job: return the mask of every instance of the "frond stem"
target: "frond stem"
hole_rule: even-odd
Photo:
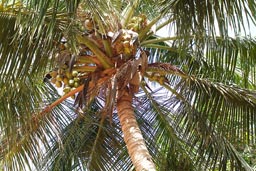
[[[90,165],[92,160],[95,153],[95,150],[98,143],[98,141],[100,137],[102,130],[105,119],[105,115],[101,115],[102,117],[100,121],[99,126],[98,132],[93,145],[90,156],[89,155],[89,160],[87,164],[88,168],[89,168]]]
[[[148,40],[141,42],[141,44],[142,46],[147,44],[151,44],[158,43],[165,41],[176,40],[180,38],[178,37],[174,36],[176,37],[171,37],[157,38]]]
[[[171,51],[173,52],[177,52],[177,49],[173,48],[169,46],[165,46],[156,44],[144,44],[143,47],[151,48],[160,49]]]
[[[156,31],[157,31],[169,24],[173,21],[175,21],[175,18],[171,18],[167,20],[162,23],[156,27]]]
[[[98,48],[96,44],[87,37],[85,36],[77,35],[76,37],[79,43],[85,44],[96,56],[98,58],[102,65],[105,69],[110,68],[113,66],[113,65],[108,56]]]
[[[169,24],[171,24],[169,23],[176,20],[173,18],[171,18],[169,19],[157,26],[156,25],[156,29],[149,32],[145,39],[151,36],[157,31],[166,26]]]
[[[134,13],[134,12],[138,5],[140,1],[141,0],[137,0],[133,1],[130,1],[129,5],[125,8],[122,14],[123,17],[121,21],[122,26],[125,28],[125,27],[130,20]]]
[[[74,95],[78,92],[82,91],[84,87],[84,85],[81,85],[75,89],[64,95],[60,98],[54,102],[50,105],[44,108],[44,109],[41,113],[40,111],[40,115],[44,115],[42,114],[47,113],[49,112],[56,106],[62,102],[69,97],[73,96]]]
[[[145,87],[145,84],[144,86],[142,82],[141,86],[142,85],[141,87],[145,93],[148,98],[150,99],[151,103],[156,111],[160,114],[161,115],[159,115],[161,119],[165,122],[167,122],[166,117],[165,119],[164,115],[157,105],[155,101]],[[176,138],[178,141],[178,138],[174,132],[174,131],[169,125],[168,129],[168,131],[172,136],[170,137]],[[169,124],[169,123],[167,124],[168,126]]]
[[[163,15],[158,15],[160,16],[155,17],[146,27],[139,32],[139,39],[140,41],[145,39],[147,36],[148,31],[152,28],[153,25],[157,23],[162,16]]]

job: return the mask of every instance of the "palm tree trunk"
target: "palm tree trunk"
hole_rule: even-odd
[[[125,90],[120,98],[118,98],[117,105],[118,116],[121,124],[122,131],[124,135],[124,140],[127,146],[128,152],[135,167],[136,171],[155,171],[156,169],[154,164],[148,151],[141,132],[137,123],[132,105],[132,95],[128,93],[128,90]]]

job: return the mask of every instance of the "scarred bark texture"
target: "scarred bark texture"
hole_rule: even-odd
[[[156,171],[155,165],[154,164],[148,151],[141,132],[135,117],[134,110],[132,106],[132,95],[128,93],[128,90],[124,90],[126,91],[122,93],[122,96],[118,98],[117,105],[118,116],[121,124],[122,131],[124,135],[124,140],[127,146],[128,152],[135,167],[136,171]]]

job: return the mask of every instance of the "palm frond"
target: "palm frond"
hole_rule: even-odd
[[[236,150],[236,143],[242,143],[251,144],[255,143],[256,104],[255,53],[255,40],[249,37],[245,38],[240,37],[232,38],[228,37],[228,28],[234,28],[237,35],[246,25],[248,20],[255,21],[256,4],[253,0],[245,1],[186,1],[182,0],[174,1],[163,1],[159,3],[154,0],[141,0],[130,2],[121,0],[107,1],[94,0],[80,1],[47,0],[38,2],[33,0],[15,1],[0,4],[0,25],[6,25],[0,29],[0,97],[0,120],[0,166],[10,170],[132,170],[133,166],[126,149],[116,112],[114,108],[106,105],[115,103],[115,94],[109,101],[105,101],[100,97],[94,98],[98,92],[92,95],[94,100],[89,107],[83,110],[74,107],[67,99],[48,112],[40,112],[48,105],[60,98],[55,88],[47,82],[43,85],[42,81],[46,72],[53,68],[58,43],[65,38],[72,54],[78,54],[77,43],[80,35],[84,34],[83,21],[88,17],[98,24],[93,26],[99,36],[105,36],[107,31],[117,32],[120,28],[120,22],[125,22],[134,14],[139,15],[141,11],[147,15],[146,19],[153,19],[152,25],[157,24],[156,20],[164,20],[161,27],[169,22],[174,26],[177,36],[162,38],[153,35],[153,31],[149,32],[149,27],[145,29],[139,44],[150,53],[148,67],[141,84],[142,94],[134,98],[134,107],[136,111],[138,121],[150,152],[159,170],[216,170],[251,170],[249,166]],[[107,58],[102,58],[101,62],[106,63],[105,68],[112,67],[106,59],[112,58],[111,52],[106,49],[112,46],[104,44],[102,49],[97,49]],[[146,85],[151,85],[152,80],[165,89],[150,91]],[[106,112],[114,110],[113,118],[106,118]],[[131,12],[124,12],[127,5]],[[132,85],[130,80],[123,79],[128,83]],[[219,30],[220,36],[215,35]],[[82,95],[87,96],[84,91]]]
[[[180,52],[180,49],[176,42],[180,37],[158,38],[159,37],[153,38],[153,37],[146,41],[142,42],[142,45],[148,49],[151,53],[150,59],[152,62],[160,60],[163,62],[171,63],[178,66],[183,70],[193,75],[197,75],[197,77],[206,78],[216,81],[223,82],[227,84],[233,84],[244,88],[255,89],[255,53],[255,40],[251,38],[245,37],[238,37],[234,38],[228,37],[227,38],[217,37],[215,39],[210,37],[205,37],[205,45],[200,49],[201,53],[195,52],[198,50],[194,50],[193,43],[188,47]],[[173,40],[164,43],[159,40]],[[191,36],[191,42],[193,39]]]
[[[172,14],[176,20],[175,24],[176,28],[177,35],[191,35],[189,34],[203,35],[204,33],[214,35],[218,32],[222,35],[226,36],[229,34],[230,26],[234,31],[236,33],[238,33],[246,27],[249,20],[252,20],[255,24],[255,19],[256,19],[254,14],[256,9],[256,3],[252,0],[246,1],[242,0],[234,1],[212,1],[208,0],[198,1],[194,0],[192,1],[182,0],[177,1],[163,1],[159,3],[165,8],[165,10]]]
[[[40,111],[50,102],[55,101],[58,96],[56,97],[57,92],[48,84],[37,89],[37,91],[24,91],[24,89],[30,88],[25,85],[18,93],[14,91],[12,95],[8,94],[7,99],[1,99],[1,104],[8,103],[2,107],[1,110],[6,112],[1,114],[1,160],[4,160],[3,166],[11,170],[25,170],[31,166],[30,170],[34,170],[40,160],[40,156],[43,156],[44,151],[49,145],[49,140],[59,134],[60,130],[68,124],[72,119],[70,112],[72,109],[72,104],[66,102],[54,109],[53,109],[51,114],[40,115]],[[51,94],[48,94],[50,90]],[[24,103],[20,103],[21,100]],[[25,94],[22,93],[23,90]]]
[[[57,1],[54,4],[49,1],[45,1],[42,3],[35,3],[32,1],[23,4],[19,11],[11,12],[0,11],[1,25],[5,25],[5,27],[1,27],[0,38],[1,38],[0,53],[1,54],[0,61],[0,66],[1,80],[5,80],[5,83],[12,86],[16,80],[24,80],[25,76],[32,74],[40,76],[45,73],[49,65],[53,63],[54,55],[53,49],[57,46],[56,41],[58,43],[65,30],[66,32],[73,16],[74,19],[74,12],[75,8],[71,9],[68,5],[65,9],[65,3]]]
[[[109,124],[111,123],[100,116],[100,110],[103,106],[94,102],[91,108],[81,113],[81,115],[72,121],[62,132],[60,136],[62,140],[61,143],[53,139],[51,142],[52,144],[45,154],[43,161],[42,170],[58,170],[75,169],[88,170],[86,169],[95,170],[129,170],[132,166],[131,162],[129,158],[126,150],[124,150],[125,146],[122,136],[118,119],[116,114],[114,115],[112,125]]]
[[[256,47],[255,40],[251,38],[236,37],[236,38],[223,39],[221,38],[216,38],[216,41],[211,41],[206,44],[206,49],[205,60],[210,66],[214,66],[215,73],[211,73],[208,77],[214,77],[214,74],[223,73],[222,77],[223,78],[219,77],[218,81],[229,82],[233,82],[243,87],[248,88],[255,88],[255,82],[256,84],[255,75],[255,66],[256,62],[255,57],[255,51]],[[239,83],[240,80],[240,85]]]
[[[62,117],[56,121],[55,117],[50,115],[43,116],[37,115],[45,106],[45,102],[52,102],[52,99],[56,100],[53,95],[59,94],[55,91],[51,92],[51,87],[42,85],[42,81],[47,70],[52,67],[53,55],[54,54],[53,47],[56,47],[56,41],[60,40],[63,31],[67,29],[70,13],[65,14],[66,10],[63,4],[58,6],[58,2],[51,4],[50,1],[39,3],[30,2],[21,4],[16,11],[16,9],[6,11],[5,8],[0,13],[0,18],[1,26],[6,25],[0,28],[0,37],[1,41],[0,48],[0,79],[1,97],[6,97],[1,99],[1,120],[0,125],[2,146],[1,149],[1,159],[5,159],[3,165],[11,170],[24,170],[33,163],[34,167],[38,162],[38,158],[43,152],[43,148],[48,147],[48,142],[47,138],[53,136],[53,132],[57,133],[59,128],[53,126],[64,124],[68,123],[69,112],[62,107],[55,109],[60,113],[64,113]],[[66,105],[68,108],[72,109],[72,106]],[[38,146],[42,143],[42,149]],[[70,11],[72,9],[66,8]],[[30,168],[33,170],[33,166]]]
[[[141,115],[143,119],[142,128],[141,128],[144,133],[145,139],[150,142],[149,147],[153,152],[155,156],[162,156],[161,160],[158,159],[156,163],[163,161],[159,167],[162,166],[162,170],[166,167],[177,169],[184,169],[184,167],[188,166],[187,170],[203,170],[208,169],[215,170],[213,169],[226,170],[228,165],[231,169],[238,168],[241,170],[250,170],[250,167],[244,160],[231,144],[219,130],[212,127],[206,116],[203,119],[203,115],[199,113],[196,109],[191,108],[188,104],[184,103],[173,95],[166,95],[167,93],[163,92],[161,93],[165,94],[166,100],[163,99],[163,96],[159,95],[163,90],[157,91],[147,95],[147,100],[141,104],[145,104],[141,108],[145,106],[149,107],[149,102],[152,106],[149,108],[142,110],[143,116]],[[161,149],[164,151],[156,151],[152,144],[158,144],[153,142],[155,141],[163,142],[164,143],[155,149]],[[194,118],[199,114],[200,118]],[[174,161],[172,157],[175,157],[176,161]],[[167,158],[171,157],[171,159]]]
[[[256,131],[254,126],[255,120],[254,114],[255,116],[256,103],[255,105],[256,100],[255,98],[256,92],[243,89],[234,86],[230,86],[219,83],[214,83],[207,80],[196,79],[192,79],[186,83],[190,84],[189,88],[189,101],[191,101],[195,108],[203,114],[207,114],[206,118],[210,120],[212,127],[217,127],[219,132],[225,133],[229,138],[234,140],[239,139],[243,142],[248,143],[254,143],[254,132]]]
[[[170,117],[174,111],[168,110],[160,103],[156,100],[157,98],[154,93],[158,92],[158,97],[160,92],[156,91],[153,93],[149,93],[147,89],[144,86],[143,89],[146,95],[140,95],[137,100],[136,106],[138,106],[136,111],[137,111],[138,122],[140,123],[141,130],[146,141],[149,149],[157,166],[158,170],[200,170],[194,163],[192,160],[192,156],[188,152],[186,148],[183,140],[179,137],[174,128],[170,123],[173,118]]]
[[[207,115],[207,119],[211,118],[210,122],[214,128],[216,123],[220,124],[220,130],[227,131],[232,134],[233,139],[235,137],[243,138],[243,141],[249,143],[251,140],[253,144],[253,133],[256,131],[253,124],[256,122],[254,116],[256,104],[256,92],[245,89],[240,88],[233,85],[226,85],[222,83],[218,83],[210,81],[210,79],[205,79],[197,78],[194,76],[190,76],[180,72],[181,71],[168,67],[162,68],[161,69],[159,65],[158,71],[153,71],[153,76],[146,75],[144,76],[149,76],[149,80],[152,80],[152,78],[156,77],[155,81],[173,93],[179,98],[186,104],[196,109],[202,113]],[[232,127],[236,123],[234,122],[241,123],[237,125],[240,130],[239,133],[232,132]],[[170,64],[164,64],[170,67]],[[154,73],[158,73],[155,77]],[[169,82],[167,78],[169,74]],[[237,117],[230,117],[234,115]],[[247,133],[246,139],[244,137]],[[149,71],[150,69],[150,63],[149,65]],[[166,74],[161,73],[165,72]],[[227,126],[227,122],[229,123]],[[252,136],[251,138],[248,137]]]

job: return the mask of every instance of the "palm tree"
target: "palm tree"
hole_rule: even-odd
[[[256,3],[252,0],[222,1],[188,1],[184,0],[170,1],[139,0],[131,1],[102,1],[98,0],[76,1],[49,0],[41,1],[30,0],[12,1],[5,0],[0,3],[0,123],[0,166],[5,170],[153,170],[252,170],[251,166],[243,159],[237,149],[242,144],[255,144],[256,120],[256,62],[255,58],[256,42],[251,36],[243,37],[239,35],[249,21],[255,22]],[[174,33],[167,36],[156,35],[157,31],[166,26]],[[230,37],[229,28],[234,30],[235,36]]]

